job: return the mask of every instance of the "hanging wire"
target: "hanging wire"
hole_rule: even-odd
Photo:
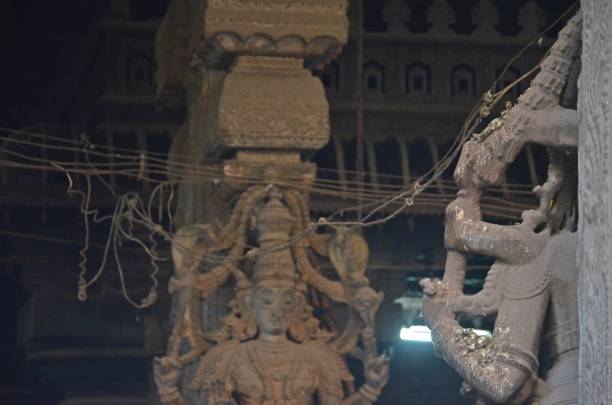
[[[172,225],[172,204],[176,185],[227,179],[221,160],[209,159],[202,163],[199,159],[183,158],[169,162],[167,154],[120,148],[93,144],[84,134],[80,141],[43,134],[0,127],[0,131],[9,134],[0,136],[0,167],[39,171],[55,171],[65,174],[68,182],[67,194],[81,197],[79,208],[84,220],[85,240],[79,254],[78,298],[83,300],[87,299],[87,289],[101,277],[111,253],[120,279],[122,293],[127,301],[137,308],[146,308],[155,302],[158,284],[159,261],[169,260],[158,252],[157,237],[161,237],[180,250],[192,250],[174,238],[171,224],[167,230],[161,225],[165,215]],[[357,101],[357,168],[355,172],[343,171],[354,175],[355,180],[343,181],[319,178],[308,186],[294,178],[281,176],[273,183],[308,193],[347,199],[357,202],[356,206],[347,206],[313,223],[286,243],[269,249],[270,251],[281,250],[300,241],[319,226],[344,227],[368,227],[386,223],[412,206],[443,208],[455,195],[424,192],[432,183],[440,179],[457,157],[464,143],[471,138],[482,121],[509,90],[535,73],[539,65],[499,91],[494,91],[496,85],[510,65],[528,49],[538,43],[537,39],[527,44],[506,66],[498,78],[469,113],[456,139],[437,164],[413,182],[413,186],[406,191],[402,184],[377,184],[378,190],[373,190],[372,185],[364,180],[363,155],[363,118],[362,59],[358,62]],[[130,296],[119,252],[122,241],[134,242],[150,259],[153,270],[150,275],[151,283],[148,294],[138,302]],[[531,207],[527,204],[507,201],[497,197],[483,197],[482,204],[483,213],[490,213],[513,220],[520,211]],[[119,194],[103,176],[121,176],[131,180],[156,184],[146,203],[138,193]],[[116,200],[112,215],[101,215],[99,209],[91,208],[93,187],[92,179],[98,180]],[[49,159],[48,154],[30,155],[7,148],[9,144],[23,148],[28,147],[43,151],[70,152],[79,157],[78,161],[66,161]],[[105,245],[90,243],[91,223],[100,224],[109,221],[109,229]],[[89,248],[94,246],[103,250],[102,261],[93,275],[87,279],[87,255]],[[266,185],[270,182],[254,170],[239,179],[248,185]],[[0,231],[3,234],[72,245],[75,241],[41,237],[8,231]],[[511,194],[530,195],[526,185],[509,185]],[[343,212],[357,211],[357,221],[336,220]],[[146,242],[134,234],[135,226],[141,226],[149,232]],[[223,263],[227,256],[210,254],[202,255],[207,261]],[[573,10],[573,5],[542,33],[547,32]],[[85,190],[76,189],[74,176],[85,179]],[[390,181],[403,180],[403,176],[378,175]],[[362,11],[360,7],[358,36],[362,34]],[[358,190],[350,193],[346,189],[348,183]],[[319,169],[328,173],[339,173],[331,169]],[[107,160],[107,162],[93,162],[92,158]],[[448,183],[449,190],[455,191],[457,187]],[[364,58],[360,49],[358,58]],[[167,178],[180,179],[171,182]],[[236,259],[247,258],[246,254]]]

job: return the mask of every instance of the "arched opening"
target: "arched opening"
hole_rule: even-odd
[[[476,94],[476,76],[475,69],[465,64],[461,64],[454,67],[451,72],[451,91],[453,96],[466,97],[474,97]]]
[[[146,55],[141,52],[130,55],[127,60],[126,77],[126,84],[130,87],[136,89],[148,89],[153,85],[152,68],[152,60]]]
[[[370,61],[364,65],[363,72],[363,82],[364,94],[371,95],[382,95],[385,91],[385,87],[384,66],[376,61]]]
[[[431,94],[431,76],[429,67],[421,62],[416,62],[406,66],[404,80],[404,90],[406,94],[417,95]]]

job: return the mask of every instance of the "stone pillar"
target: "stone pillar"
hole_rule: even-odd
[[[315,166],[301,161],[301,153],[319,149],[329,141],[329,108],[322,83],[308,69],[323,66],[339,53],[347,38],[348,24],[346,14],[347,0],[313,0],[308,2],[291,0],[173,0],[157,34],[156,43],[157,66],[156,81],[160,105],[186,105],[186,121],[173,140],[168,164],[169,178],[177,182],[176,230],[186,225],[208,224],[214,227],[226,224],[235,197],[253,183],[254,177],[265,182],[292,181],[305,184],[315,177]],[[217,330],[226,310],[233,287],[228,283],[201,302],[202,328],[207,332]],[[203,170],[213,174],[202,176]]]
[[[579,84],[579,223],[579,241],[578,262],[579,270],[580,368],[579,404],[585,405],[612,404],[612,196],[612,43],[608,40],[612,35],[612,4],[607,0],[581,0],[583,19],[582,69]]]
[[[347,0],[320,0],[305,2],[276,0],[262,2],[209,0],[183,0],[172,2],[158,33],[156,44],[158,64],[156,80],[161,104],[185,102],[188,120],[172,144],[170,168],[179,167],[189,158],[190,163],[208,165],[209,158],[228,157],[269,160],[270,153],[291,160],[301,152],[317,150],[329,141],[329,109],[322,84],[306,67],[317,67],[326,63],[338,53],[346,42],[348,27],[346,15]],[[177,220],[179,225],[224,218],[222,207],[227,196],[217,188],[213,191],[205,181],[196,184],[190,183],[180,187]],[[211,203],[211,194],[215,194],[220,203]]]

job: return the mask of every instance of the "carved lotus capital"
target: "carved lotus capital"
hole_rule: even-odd
[[[348,30],[348,21],[346,16],[347,0],[207,0],[202,23],[202,40],[197,51],[199,57],[205,65],[212,66],[222,63],[229,56],[245,55],[258,56],[277,56],[304,59],[317,64],[329,60],[335,56],[346,42]]]

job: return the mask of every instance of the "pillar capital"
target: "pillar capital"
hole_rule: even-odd
[[[206,65],[213,66],[221,65],[230,57],[240,55],[289,57],[303,59],[308,63],[320,64],[330,60],[337,55],[347,40],[348,24],[346,13],[348,4],[345,0],[207,0],[202,20],[196,24],[201,24],[201,41],[197,44],[199,56]]]

